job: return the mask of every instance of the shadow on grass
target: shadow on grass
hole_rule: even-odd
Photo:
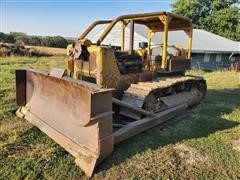
[[[125,160],[130,158],[136,154],[140,153],[144,153],[148,149],[156,149],[164,146],[170,144],[181,142],[181,141],[196,138],[206,137],[215,132],[218,131],[227,129],[232,128],[240,124],[240,123],[233,120],[228,120],[221,118],[221,115],[231,113],[236,107],[240,106],[239,96],[240,92],[240,89],[234,89],[232,90],[226,89],[222,90],[209,90],[204,101],[191,112],[188,116],[177,122],[173,120],[173,121],[167,123],[166,126],[168,128],[154,128],[129,139],[114,146],[114,150],[111,156],[110,156],[99,165],[96,171],[98,172],[100,171],[109,169],[113,164],[115,165],[125,161]]]

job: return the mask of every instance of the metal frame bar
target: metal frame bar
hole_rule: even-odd
[[[119,100],[115,98],[112,98],[112,102],[117,105],[123,107],[130,109],[135,112],[139,113],[139,114],[147,116],[151,116],[151,117],[155,115],[151,112],[145,110],[141,108],[139,108],[123,101]]]
[[[78,40],[82,39],[86,37],[90,31],[98,25],[103,24],[107,24],[112,22],[112,20],[98,20],[100,21],[96,21],[91,24],[80,36],[78,39]]]
[[[125,47],[125,30],[126,24],[125,26],[124,22],[122,22],[121,31],[121,51],[124,51]]]
[[[191,20],[189,18],[181,16],[166,12],[154,12],[152,13],[135,14],[127,15],[120,16],[115,19],[111,22],[107,28],[99,38],[96,44],[98,45],[102,44],[101,43],[112,29],[115,25],[116,23],[120,21],[129,20],[134,19],[132,20],[144,19],[158,17],[163,15],[167,15],[173,18],[177,18],[185,20],[191,22]]]
[[[140,133],[156,126],[160,125],[173,118],[183,113],[184,113],[187,108],[187,104],[182,104],[169,109],[159,113],[155,114],[155,116],[153,117],[147,117],[130,123],[125,126],[114,132],[114,144],[116,144],[125,140]]]
[[[151,46],[152,38],[154,34],[154,32],[150,29],[148,27],[148,52],[150,55],[150,50]]]
[[[164,16],[159,16],[159,18],[163,24],[164,26],[164,32],[163,41],[162,56],[162,62],[161,67],[162,69],[166,69],[167,67],[167,52],[168,40],[168,36],[169,24],[171,20],[168,15],[162,15]]]
[[[130,30],[129,34],[130,32],[129,37],[129,54],[133,54],[134,44],[134,20],[130,20]]]
[[[188,54],[187,58],[190,60],[191,59],[192,45],[192,39],[193,31],[192,24],[189,30],[189,34],[187,35],[189,35],[188,44]]]

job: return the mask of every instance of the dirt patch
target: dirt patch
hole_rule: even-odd
[[[240,138],[238,139],[233,141],[232,146],[233,144],[233,149],[239,152],[240,152]]]
[[[174,148],[178,154],[180,158],[184,161],[185,161],[186,164],[195,165],[203,164],[207,163],[210,164],[209,162],[210,160],[208,156],[204,155],[203,155],[195,149],[191,147],[187,146],[183,144],[177,144]]]

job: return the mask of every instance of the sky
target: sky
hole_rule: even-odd
[[[8,33],[12,31],[17,32],[23,32],[32,35],[60,35],[66,37],[78,37],[93,21],[103,19],[112,19],[120,15],[126,14],[137,13],[164,11],[171,11],[170,3],[174,2],[174,0],[0,0],[0,31],[3,32]]]

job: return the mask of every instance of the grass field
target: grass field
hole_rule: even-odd
[[[132,138],[115,146],[115,150],[97,169],[94,179],[206,179],[240,179],[240,74],[233,72],[214,72],[192,71],[188,73],[192,74],[204,76],[208,84],[208,92],[205,100],[190,114],[181,120],[170,123],[163,129],[155,128]],[[29,66],[36,68],[49,70],[52,67],[64,67],[64,57],[36,58],[0,58],[0,171],[0,179],[82,179],[87,178],[79,168],[74,164],[74,158],[65,151],[39,130],[31,125],[25,120],[17,118],[14,113],[17,109],[15,102],[15,86],[14,69]]]

